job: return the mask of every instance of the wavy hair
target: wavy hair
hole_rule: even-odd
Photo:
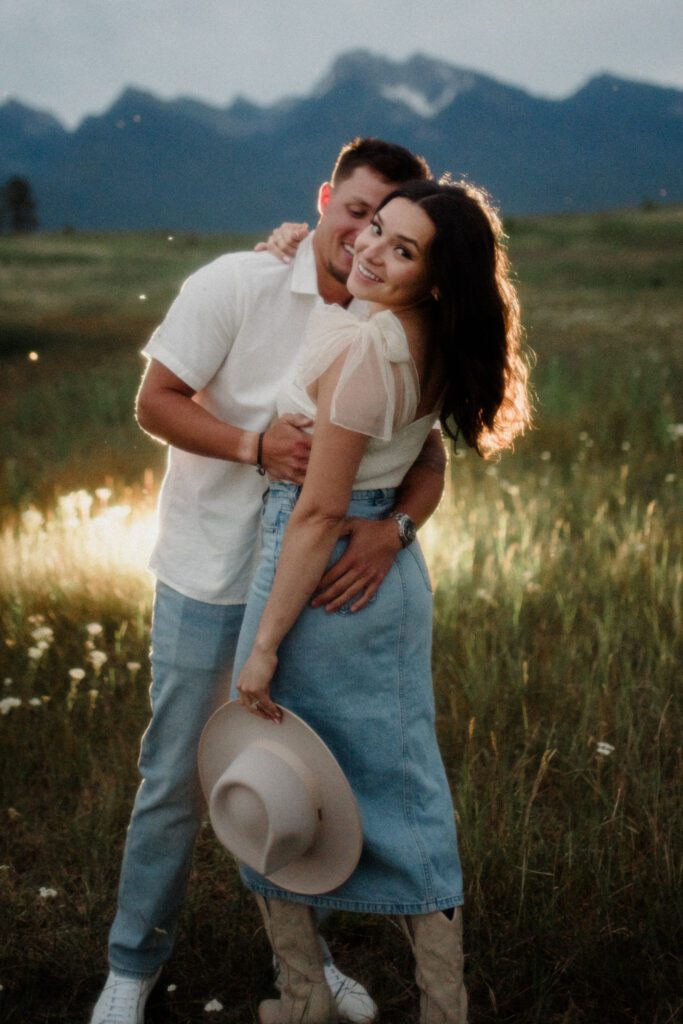
[[[436,228],[428,253],[430,288],[437,297],[431,304],[432,329],[435,341],[445,363],[447,382],[440,420],[444,430],[456,443],[459,435],[483,457],[512,446],[515,437],[531,424],[531,411],[528,390],[529,366],[521,351],[523,335],[517,294],[513,283],[501,221],[485,191],[467,182],[444,179],[439,182],[411,181],[389,194],[380,205],[379,210],[394,198],[403,197],[421,206]]]

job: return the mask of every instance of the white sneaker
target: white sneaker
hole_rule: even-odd
[[[144,1024],[144,1013],[146,1001],[161,973],[160,968],[154,975],[140,979],[123,976],[110,971],[103,990],[94,1008],[90,1024]]]
[[[378,1011],[377,1006],[365,988],[357,981],[342,974],[332,962],[324,966],[324,972],[327,983],[333,994],[339,1015],[341,1020],[356,1024],[368,1024],[376,1019]]]

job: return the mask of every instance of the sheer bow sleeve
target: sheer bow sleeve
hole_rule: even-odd
[[[315,309],[310,318],[300,371],[302,383],[309,393],[317,380],[341,355],[345,356],[339,379],[333,395],[330,420],[337,425],[387,442],[395,430],[414,420],[419,398],[419,383],[404,331],[398,319],[389,311],[378,313],[367,320],[362,320],[338,306],[323,306]]]

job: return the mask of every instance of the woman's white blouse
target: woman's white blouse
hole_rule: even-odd
[[[401,322],[389,311],[382,311],[367,319],[361,319],[337,305],[318,306],[311,314],[294,378],[278,395],[278,415],[295,411],[315,419],[316,405],[310,393],[319,377],[345,352],[345,358],[331,404],[331,421],[339,426],[367,435],[370,439],[354,482],[354,489],[372,489],[398,486],[419,453],[434,423],[435,412],[414,420],[420,397],[418,376]]]

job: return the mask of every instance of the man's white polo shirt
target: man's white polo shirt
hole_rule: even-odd
[[[308,316],[319,299],[311,235],[302,243],[293,264],[287,265],[266,254],[242,253],[224,255],[189,277],[163,321],[143,351],[146,356],[158,360],[196,391],[195,400],[222,421],[253,431],[265,430],[274,416],[277,392],[293,373]],[[159,501],[159,532],[149,565],[157,578],[185,595],[211,604],[239,604],[246,600],[257,545],[259,514],[266,482],[253,467],[195,455],[170,447],[167,471]]]

